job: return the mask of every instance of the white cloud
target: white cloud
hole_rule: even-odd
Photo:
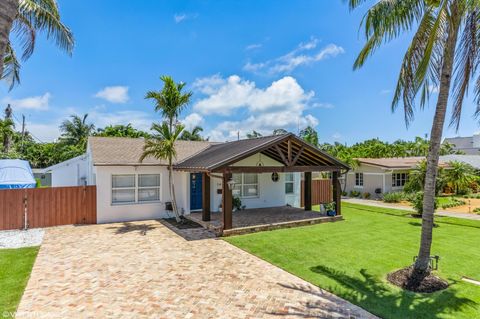
[[[204,114],[212,114],[229,115],[236,109],[246,107],[250,112],[259,111],[263,112],[278,109],[288,109],[296,111],[304,109],[306,103],[315,94],[312,92],[305,92],[293,77],[287,76],[275,81],[268,87],[264,89],[257,88],[255,83],[251,81],[241,79],[238,75],[233,75],[225,79],[221,78],[218,74],[212,77],[200,79],[194,82],[194,87],[200,89],[198,90],[208,96],[197,101],[194,105],[194,110]]]
[[[186,119],[181,120],[187,130],[192,130],[194,127],[203,125],[204,119],[200,114],[196,113],[191,113],[184,118]]]
[[[61,121],[57,121],[59,122],[55,122],[47,124],[38,124],[30,122],[26,122],[26,130],[38,139],[43,142],[50,142],[58,139],[61,134],[59,128]]]
[[[198,17],[198,13],[193,13],[189,14],[185,13],[176,13],[173,18],[175,22],[177,24],[189,19],[194,19]]]
[[[260,43],[256,43],[248,45],[245,48],[246,51],[258,49],[262,47],[263,45]]]
[[[342,135],[339,133],[337,132],[333,134],[332,137],[335,141],[341,140],[342,139]]]
[[[316,49],[319,41],[315,38],[311,38],[308,42],[299,44],[294,50],[282,56],[275,59],[265,61],[265,62],[254,63],[248,62],[244,65],[243,70],[255,73],[265,72],[270,75],[282,73],[287,73],[292,71],[299,66],[310,65],[328,58],[337,56],[344,53],[345,51],[342,47],[335,44],[330,44],[324,47],[320,50],[314,53],[311,53],[312,50]],[[307,53],[304,51],[310,51]]]
[[[108,86],[101,90],[95,94],[95,97],[100,98],[112,103],[126,103],[129,99],[128,93],[129,87],[125,86]]]
[[[389,89],[384,89],[380,91],[381,96],[382,95],[386,95],[391,93],[391,90]]]
[[[13,110],[19,109],[38,110],[45,110],[49,109],[49,102],[52,95],[48,92],[44,94],[39,96],[28,97],[20,99],[13,99],[9,97],[2,99],[2,104],[11,104]]]
[[[139,111],[132,111],[130,110],[114,112],[109,112],[95,109],[88,112],[89,116],[89,120],[93,122],[97,128],[102,128],[109,125],[117,125],[121,124],[126,125],[130,122],[134,128],[147,131],[150,129],[152,122],[158,119],[152,119],[151,114],[145,112]]]
[[[330,103],[318,102],[314,102],[316,103],[311,103],[313,104],[309,107],[313,109],[318,108],[327,109],[331,109],[335,107],[336,106]]]
[[[254,130],[266,135],[271,134],[274,129],[283,128],[296,131],[309,125],[314,127],[318,125],[318,120],[311,114],[305,114],[308,104],[314,95],[313,91],[305,91],[293,77],[287,76],[273,82],[267,88],[260,88],[252,81],[245,80],[236,75],[225,78],[215,75],[211,77],[199,79],[192,85],[206,96],[195,102],[193,107],[196,112],[203,114],[212,114],[230,117],[211,129],[206,135],[213,141],[229,140],[236,139],[238,134],[242,137]]]

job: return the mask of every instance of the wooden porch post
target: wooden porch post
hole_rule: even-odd
[[[202,214],[202,220],[205,221],[209,221],[211,220],[210,211],[210,176],[206,173],[202,173],[202,207],[203,205]]]
[[[338,178],[339,176],[339,172],[335,170],[332,174],[333,197],[334,203],[335,201],[336,213],[337,215],[341,215],[341,187],[340,182]]]
[[[307,212],[308,211],[312,210],[312,172],[305,172],[304,175],[304,208]]]
[[[223,194],[222,199],[222,210],[223,228],[226,229],[232,229],[232,213],[233,205],[232,192],[228,187],[228,181],[232,178],[232,174],[230,173],[225,173],[227,172],[223,173],[222,194]]]

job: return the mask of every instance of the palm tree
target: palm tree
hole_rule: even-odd
[[[176,204],[176,200],[175,193],[173,175],[173,161],[176,157],[176,143],[184,129],[183,124],[175,124],[172,131],[168,122],[163,122],[162,125],[154,123],[151,129],[154,133],[151,138],[147,139],[145,143],[140,161],[143,161],[147,156],[152,156],[158,159],[163,159],[168,161],[169,180],[170,190],[170,195],[174,212],[177,222],[181,221]]]
[[[193,93],[189,92],[184,93],[183,90],[186,84],[182,82],[177,84],[170,76],[163,76],[159,78],[165,83],[161,91],[149,91],[146,95],[145,99],[152,99],[155,103],[155,110],[161,114],[166,123],[165,123],[160,127],[152,127],[157,133],[159,138],[168,137],[176,141],[179,137],[184,128],[184,126],[177,122],[180,114],[187,106]],[[180,220],[175,197],[174,182],[172,177],[173,171],[172,160],[175,156],[171,156],[169,163],[169,175],[170,195],[174,212],[176,216],[177,221],[181,221]],[[173,148],[175,154],[175,143],[172,143],[170,147]],[[180,127],[182,129],[176,134]],[[168,128],[168,132],[164,131]],[[158,139],[152,139],[159,141]]]
[[[164,86],[161,91],[149,91],[146,95],[145,99],[152,99],[155,103],[155,111],[160,112],[163,118],[167,121],[170,131],[173,132],[174,126],[180,114],[187,106],[193,93],[189,92],[183,93],[182,91],[187,83],[180,82],[176,84],[171,76],[163,76],[159,78],[164,82]]]
[[[8,153],[9,151],[9,144],[10,139],[14,136],[15,132],[14,127],[14,123],[11,119],[7,118],[8,119],[0,120],[0,136],[2,141],[3,147],[3,152]]]
[[[14,50],[10,36],[12,33],[16,35],[16,42],[20,44],[22,51],[21,59],[25,61],[33,54],[38,31],[45,33],[47,38],[53,38],[57,46],[71,55],[74,44],[73,36],[69,28],[62,23],[56,0],[2,0],[0,3],[0,79],[6,79],[10,84],[10,88],[19,83],[20,77],[19,78],[20,63]]]
[[[61,141],[68,145],[74,145],[79,147],[80,149],[85,150],[88,139],[88,137],[92,135],[94,131],[95,127],[92,123],[87,123],[88,114],[84,114],[83,117],[76,115],[71,115],[71,120],[66,120],[61,124],[60,129],[62,133],[61,138],[60,136]]]
[[[183,132],[180,138],[180,140],[197,141],[204,141],[204,139],[200,134],[202,131],[203,133],[203,128],[199,126],[195,126],[191,131],[185,130]]]
[[[318,146],[319,143],[318,134],[315,129],[310,126],[309,126],[299,132],[300,137],[307,142],[315,146]]]
[[[453,91],[453,110],[450,124],[458,129],[462,109],[463,101],[480,59],[478,41],[480,31],[478,2],[467,0],[381,0],[375,2],[365,15],[362,23],[365,28],[366,44],[359,54],[354,64],[355,69],[362,67],[367,59],[384,43],[406,33],[414,32],[413,38],[404,56],[392,104],[392,110],[396,110],[398,105],[402,102],[407,126],[414,116],[415,102],[420,92],[420,104],[423,108],[429,98],[431,87],[438,87],[438,96],[435,113],[431,130],[424,190],[421,242],[418,257],[413,267],[412,284],[418,284],[429,272],[430,254],[431,250],[437,168],[439,159],[439,152],[450,92]],[[475,89],[477,100],[477,116],[480,112],[480,86],[478,80]],[[367,0],[349,0],[350,9],[356,8]]]
[[[445,171],[445,180],[448,185],[454,190],[457,195],[460,190],[465,190],[476,178],[473,167],[465,163],[456,161],[451,161],[448,163],[448,167]]]

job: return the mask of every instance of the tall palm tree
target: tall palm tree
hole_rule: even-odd
[[[159,138],[166,137],[177,140],[185,127],[178,122],[178,118],[180,114],[187,106],[193,93],[191,92],[182,92],[186,84],[182,82],[176,83],[171,76],[163,76],[159,78],[163,81],[164,85],[161,91],[148,91],[145,98],[153,100],[155,104],[155,110],[161,114],[165,122],[161,127],[152,127],[157,133]],[[175,196],[173,176],[173,162],[169,160],[169,175],[170,195],[174,212],[176,216],[177,221],[180,221]],[[175,143],[172,143],[170,147],[175,148]],[[161,141],[157,139],[152,139],[159,142]],[[182,129],[176,134],[180,127]],[[168,132],[164,131],[168,128]]]
[[[318,134],[315,129],[310,126],[309,126],[299,132],[300,137],[307,142],[315,146],[318,146],[319,143]]]
[[[195,126],[191,131],[189,131],[185,129],[180,137],[180,140],[197,141],[204,141],[204,139],[200,134],[202,131],[203,133],[203,128],[199,126]]]
[[[477,1],[467,0],[380,0],[375,2],[365,15],[362,23],[365,28],[366,44],[359,54],[354,64],[355,69],[362,67],[367,59],[384,43],[413,30],[414,35],[404,57],[392,104],[392,110],[396,110],[402,101],[407,126],[414,116],[415,103],[420,93],[420,104],[423,108],[429,99],[431,87],[438,87],[438,97],[431,130],[424,190],[422,230],[419,254],[414,266],[413,284],[418,284],[428,274],[432,241],[436,179],[441,141],[449,96],[453,91],[453,110],[450,124],[458,128],[464,99],[471,80],[475,75],[476,67],[480,61],[478,40],[480,33],[479,6]],[[480,112],[480,80],[477,79],[475,89],[477,100],[477,116]],[[349,0],[350,9],[356,8],[368,0]]]
[[[21,59],[25,61],[33,54],[37,36],[37,32],[44,32],[47,38],[52,38],[57,46],[71,55],[74,45],[74,41],[72,33],[69,28],[62,23],[56,0],[2,0],[0,3],[0,79],[6,79],[10,84],[10,88],[19,83],[20,77],[19,78],[20,63],[11,42],[10,35],[14,34],[21,47],[22,52]]]
[[[161,91],[148,91],[145,98],[153,100],[155,104],[155,110],[161,113],[162,117],[167,121],[170,131],[173,132],[174,126],[181,112],[187,107],[190,102],[190,99],[193,94],[192,92],[182,92],[186,84],[182,82],[176,84],[172,77],[168,76],[161,76],[160,79],[165,83]]]
[[[170,190],[170,195],[175,216],[177,223],[181,221],[176,204],[175,190],[173,176],[173,162],[177,155],[176,148],[176,143],[184,129],[184,125],[176,123],[171,131],[168,121],[161,124],[153,123],[151,130],[154,132],[151,138],[147,139],[145,143],[140,161],[143,161],[147,156],[152,156],[158,159],[163,159],[168,161],[169,180]]]
[[[71,120],[66,120],[61,124],[60,129],[62,133],[60,138],[63,143],[70,145],[75,145],[84,150],[86,149],[86,145],[88,140],[88,137],[92,135],[95,129],[95,125],[91,123],[87,123],[88,114],[84,114],[83,117],[76,115],[71,115]]]
[[[14,127],[14,123],[11,119],[7,118],[8,119],[0,120],[0,136],[2,141],[3,147],[2,149],[6,154],[9,150],[9,144],[10,139],[14,136],[15,132]]]

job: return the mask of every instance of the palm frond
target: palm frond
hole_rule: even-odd
[[[16,85],[20,83],[20,70],[21,66],[11,45],[8,41],[7,45],[3,63],[4,63],[4,69],[2,74],[1,79],[6,81],[9,85],[10,90]]]

